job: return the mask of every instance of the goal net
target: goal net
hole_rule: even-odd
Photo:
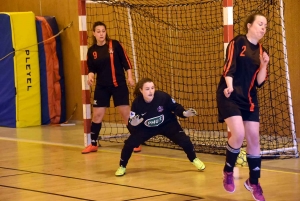
[[[86,1],[86,12],[88,39],[88,46],[92,45],[92,26],[95,21],[103,21],[107,27],[109,37],[120,41],[126,50],[134,67],[133,71],[136,82],[141,78],[148,77],[154,81],[157,89],[162,90],[170,94],[175,100],[186,108],[192,107],[196,109],[200,115],[195,117],[179,120],[186,133],[191,139],[197,152],[207,153],[224,154],[228,134],[226,124],[218,123],[216,99],[216,90],[222,71],[224,63],[224,41],[223,0],[217,0],[131,0],[125,1],[112,0],[108,1]],[[259,89],[261,150],[263,155],[298,156],[288,71],[287,54],[285,42],[283,7],[281,0],[235,0],[233,7],[233,19],[234,35],[244,34],[244,22],[247,16],[254,12],[261,12],[268,18],[268,29],[262,43],[269,53],[270,59],[268,70],[269,76],[268,80],[263,87]],[[114,142],[123,142],[129,135],[128,131],[112,102],[111,107],[107,111],[103,121],[103,127],[100,134],[102,140],[106,140]],[[179,149],[179,147],[164,137],[159,135],[146,142],[147,145]],[[133,89],[129,89],[131,102]]]

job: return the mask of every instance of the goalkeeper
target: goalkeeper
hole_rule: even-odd
[[[185,110],[181,104],[177,103],[172,99],[170,95],[162,91],[156,90],[153,81],[148,78],[143,78],[135,85],[134,96],[135,98],[132,104],[128,127],[131,127],[131,134],[125,142],[121,154],[120,165],[115,174],[117,176],[123,176],[126,171],[126,167],[133,151],[133,148],[138,146],[154,136],[159,134],[166,137],[175,143],[182,147],[188,158],[197,168],[199,170],[204,170],[205,166],[203,162],[197,158],[194,149],[194,147],[190,139],[185,133],[177,120],[177,116],[184,118],[197,115],[197,112],[192,108]]]

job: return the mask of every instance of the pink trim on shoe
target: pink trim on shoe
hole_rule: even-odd
[[[259,201],[265,201],[265,199],[263,195],[263,191],[259,183],[257,185],[255,184],[251,184],[249,180],[250,179],[247,179],[244,184],[245,188],[249,191],[250,191],[254,199],[254,200]]]
[[[223,172],[223,186],[226,191],[230,193],[233,193],[235,190],[235,186],[234,181],[233,172]]]

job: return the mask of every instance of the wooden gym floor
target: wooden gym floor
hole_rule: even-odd
[[[197,155],[206,165],[205,172],[199,172],[187,159],[183,151],[144,146],[141,153],[133,154],[127,168],[126,176],[118,177],[114,175],[118,165],[122,143],[101,142],[102,147],[95,153],[83,155],[81,151],[83,147],[83,129],[82,124],[68,127],[48,126],[12,129],[0,127],[0,201],[74,201],[78,200],[125,201],[193,201],[197,200],[206,201],[253,201],[252,195],[242,186],[248,175],[248,168],[235,168],[235,177],[236,191],[232,194],[225,192],[222,186],[222,170],[224,162],[224,156],[220,156],[198,153]],[[266,200],[279,201],[300,201],[300,160],[294,158],[282,160],[263,160],[262,167],[262,177],[260,181],[263,188]]]

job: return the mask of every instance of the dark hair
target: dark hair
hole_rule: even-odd
[[[138,97],[138,96],[142,95],[142,92],[141,94],[140,89],[142,89],[144,84],[148,82],[154,82],[149,78],[142,78],[142,79],[138,81],[135,87],[133,94],[134,98]]]
[[[96,27],[99,26],[104,26],[105,30],[107,29],[105,24],[104,23],[100,21],[96,21],[95,23],[94,21],[93,28],[93,32],[95,32]],[[106,41],[109,41],[110,39],[107,32],[106,33]],[[93,44],[97,44],[97,41],[95,37],[93,37]]]
[[[244,27],[246,34],[248,31],[248,25],[247,27],[248,23],[253,24],[254,20],[255,22],[256,16],[262,16],[266,18],[264,14],[260,13],[254,13],[250,15],[249,15],[246,20],[244,26]]]

